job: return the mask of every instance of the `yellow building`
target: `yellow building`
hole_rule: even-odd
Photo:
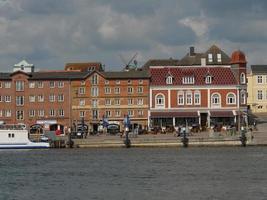
[[[247,91],[248,89],[248,95],[247,102],[249,107],[253,114],[254,113],[266,113],[267,115],[267,65],[252,65],[251,68],[251,72],[247,75],[248,81],[248,86]]]

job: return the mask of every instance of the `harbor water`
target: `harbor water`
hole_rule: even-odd
[[[190,200],[194,199],[201,200],[229,200],[233,199],[252,200],[267,199],[267,147],[232,147],[194,148],[134,148],[126,149],[122,148],[98,149],[60,149],[38,150],[0,150],[0,200],[34,200],[45,199],[50,200],[109,199],[119,200],[146,199],[156,200],[161,199],[167,200],[172,199]]]

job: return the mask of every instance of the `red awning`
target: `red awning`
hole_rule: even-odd
[[[170,118],[174,117],[181,118],[193,118],[198,117],[198,113],[196,112],[151,112],[151,118],[166,118],[170,117]]]
[[[210,111],[210,116],[213,117],[234,117],[234,115],[232,111]]]

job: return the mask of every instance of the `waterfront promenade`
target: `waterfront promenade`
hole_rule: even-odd
[[[199,133],[193,133],[188,136],[189,140],[189,147],[192,146],[241,146],[240,135],[237,133],[234,135],[224,132],[201,132]],[[139,135],[135,136],[129,133],[129,138],[131,141],[131,147],[182,147],[181,137],[177,137],[174,133],[170,133],[166,134],[149,134]],[[99,135],[89,136],[85,139],[74,139],[74,147],[80,148],[101,147],[125,147],[124,140],[126,139],[117,135],[111,135],[101,134]],[[256,131],[246,133],[247,139],[247,146],[267,145],[267,127],[267,123],[263,123],[258,125],[258,130]]]

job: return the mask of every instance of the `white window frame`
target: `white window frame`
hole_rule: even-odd
[[[133,99],[132,98],[128,98],[128,105],[133,105]]]
[[[84,87],[79,87],[78,92],[78,94],[82,94],[81,95],[85,94],[85,92],[86,88]]]
[[[86,113],[86,111],[79,111],[79,116],[82,117],[80,118],[85,117]]]
[[[91,84],[93,85],[97,85],[98,83],[98,75],[97,74],[93,74],[91,78]]]
[[[16,81],[15,83],[16,87],[16,91],[24,91],[24,81]]]
[[[22,110],[17,110],[16,113],[16,120],[24,120],[24,111]]]
[[[59,109],[58,112],[58,116],[60,117],[64,117],[64,113],[65,115],[64,110],[65,109]]]
[[[114,99],[114,105],[120,105],[120,101],[121,102],[119,98],[115,98],[117,99]]]
[[[49,102],[55,102],[56,97],[55,94],[50,94],[49,97]]]
[[[242,84],[246,84],[246,77],[245,73],[241,73],[240,76],[240,83]]]
[[[218,62],[222,62],[222,57],[221,53],[218,53],[217,56],[217,60]]]
[[[105,98],[105,104],[106,106],[110,106],[111,104],[111,99],[107,98],[106,100]]]
[[[92,107],[94,108],[98,107],[98,99],[92,99]]]
[[[261,75],[257,75],[257,84],[263,84],[263,76]]]
[[[49,84],[50,89],[51,88],[55,88],[55,81],[50,81]]]
[[[143,94],[143,87],[142,86],[138,86],[137,89],[137,93],[141,94],[142,92]]]
[[[180,105],[184,105],[184,91],[178,91],[177,96],[177,104]]]
[[[30,82],[29,83],[29,88],[35,88],[35,85],[36,83],[32,81]]]
[[[79,106],[85,106],[85,99],[80,99],[79,102]]]
[[[211,84],[212,82],[212,76],[208,75],[205,77],[205,83],[207,84]]]
[[[37,97],[37,101],[40,102],[44,102],[44,95],[38,95]]]
[[[25,101],[24,98],[24,96],[16,96],[16,106],[23,106]]]
[[[186,93],[185,97],[186,103],[185,101],[186,105],[192,105],[193,103],[193,96],[192,91],[186,91]]]
[[[208,55],[208,62],[213,62],[213,56],[210,52]]]
[[[256,97],[257,95],[257,100],[263,100],[263,90],[257,90],[257,94]]]
[[[91,96],[93,97],[97,97],[99,93],[98,91],[98,87],[92,87],[91,90]]]
[[[120,94],[120,87],[115,87],[114,90],[115,95],[116,94]]]
[[[194,94],[194,105],[201,105],[201,92],[199,91],[195,91]],[[198,96],[198,97],[195,96],[199,95]]]
[[[58,102],[64,102],[64,94],[58,94]]]
[[[158,108],[165,108],[165,95],[161,93],[160,93],[156,95],[155,98],[155,107]]]
[[[11,82],[9,81],[5,82],[4,83],[4,88],[11,88]]]
[[[230,92],[231,93],[227,93],[226,97],[226,101],[228,105],[235,105],[236,103],[236,95],[234,93]]]
[[[211,97],[211,106],[214,107],[221,107],[221,95],[218,93],[216,92],[212,94]],[[216,94],[216,98],[215,97]],[[216,100],[216,103],[215,101]]]
[[[64,82],[62,81],[58,81],[58,88],[63,88],[64,86]]]
[[[127,113],[129,117],[133,117],[134,115],[134,110],[128,110]]]
[[[143,98],[138,98],[137,101],[137,105],[143,105],[144,101],[143,102]]]
[[[29,110],[29,117],[35,117],[35,110],[31,110],[33,109]]]
[[[109,87],[105,87],[105,94],[111,94],[111,88]]]
[[[56,113],[54,109],[50,109],[49,112],[50,117],[55,117],[56,115]]]
[[[240,98],[241,96],[240,101],[243,106],[244,105],[246,104],[247,95],[246,91],[241,91]]]
[[[166,84],[173,84],[173,77],[169,75],[170,76],[167,76],[166,80]]]
[[[133,87],[127,87],[127,90],[128,94],[133,94]]]
[[[42,81],[38,81],[37,84],[38,89],[39,88],[43,88],[44,85]]]
[[[12,101],[12,97],[8,95],[6,96],[5,97],[5,101],[6,103],[10,103]]]

